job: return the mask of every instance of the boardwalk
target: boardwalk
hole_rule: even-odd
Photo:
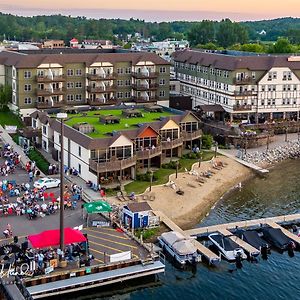
[[[210,264],[214,265],[220,262],[220,257],[207,248],[195,239],[190,240],[193,244],[202,255],[207,259]],[[176,231],[183,234],[185,237],[190,238],[190,235],[186,234],[186,232],[184,231],[170,219],[162,212],[160,211],[154,211],[154,214],[159,217],[161,222],[162,222],[169,228],[174,231]]]

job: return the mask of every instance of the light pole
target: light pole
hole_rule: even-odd
[[[199,159],[198,169],[199,168],[201,167],[202,158],[202,154]]]
[[[176,180],[178,176],[178,170],[179,162],[177,159],[176,164]]]
[[[67,118],[67,114],[65,113],[58,113],[57,115],[57,119],[60,119],[61,126],[60,147],[61,145],[60,156],[60,248],[63,253],[64,249],[64,127],[63,120]]]
[[[149,191],[153,190],[152,189],[153,176],[153,172],[154,171],[150,170],[150,182]]]

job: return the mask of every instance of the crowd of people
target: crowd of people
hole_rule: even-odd
[[[19,165],[21,157],[18,153],[14,151],[13,147],[8,144],[4,144],[0,149],[0,157],[4,158],[4,162],[1,166],[0,164],[0,175],[3,176],[8,176],[9,174],[13,174],[17,165]]]

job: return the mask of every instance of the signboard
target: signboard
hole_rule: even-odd
[[[109,255],[110,262],[117,262],[126,260],[130,260],[131,258],[131,251],[125,251],[127,252],[123,252],[115,254]]]
[[[5,129],[7,132],[8,133],[16,133],[17,131],[17,126],[7,125],[5,125]]]
[[[106,221],[93,220],[92,223],[92,227],[109,227],[110,225],[110,223]]]
[[[92,273],[91,272],[91,268],[86,268],[86,274]]]

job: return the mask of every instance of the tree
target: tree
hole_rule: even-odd
[[[201,21],[203,22],[193,25],[187,35],[190,42],[193,46],[200,44],[206,44],[210,42],[213,42],[215,37],[215,33],[214,22],[206,20]]]
[[[200,44],[196,45],[196,48],[211,50],[218,50],[221,48],[219,47],[215,44],[211,42],[210,42],[206,44],[201,45],[203,44]]]
[[[7,106],[10,101],[11,103],[12,95],[12,90],[10,85],[1,85],[0,88],[0,109],[2,110]]]
[[[272,53],[290,53],[294,52],[294,48],[293,47],[290,43],[288,39],[284,38],[279,38],[275,44],[270,47],[269,52]]]

